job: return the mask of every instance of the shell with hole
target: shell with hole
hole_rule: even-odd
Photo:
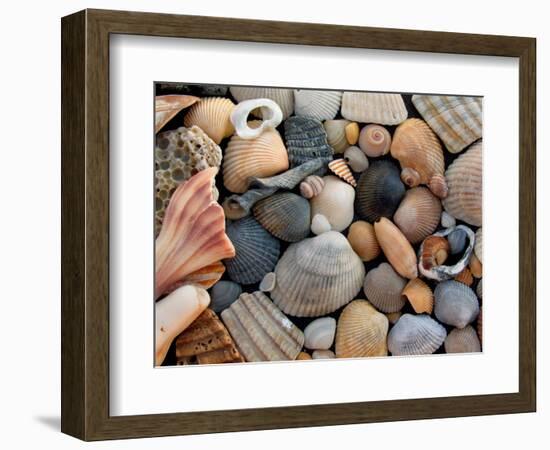
[[[190,106],[199,101],[198,97],[187,95],[163,95],[155,97],[155,132],[157,133],[173,118],[182,110]]]
[[[453,280],[447,280],[438,284],[434,292],[434,313],[438,320],[446,324],[459,328],[463,328],[476,319],[479,313],[479,302],[476,295],[473,290],[464,284]]]
[[[432,354],[441,347],[446,337],[447,333],[444,327],[429,316],[424,314],[418,315],[404,314],[391,329],[388,335],[388,348],[393,356],[403,356]]]
[[[284,122],[284,129],[285,139],[288,151],[288,157],[292,168],[299,166],[310,160],[319,159],[328,164],[332,159],[333,151],[327,140],[327,136],[324,128],[321,122],[312,118],[296,116],[292,116]],[[323,175],[326,171],[326,167],[323,167],[314,174],[319,175]]]
[[[472,326],[469,325],[461,329],[457,328],[450,331],[444,343],[446,353],[476,353],[481,351],[481,344],[476,331]]]
[[[363,286],[363,290],[368,300],[380,311],[384,313],[389,313],[396,312],[402,309],[406,302],[402,292],[407,282],[404,278],[397,274],[390,264],[383,262],[377,267],[368,272],[365,278]]]
[[[398,274],[405,278],[412,279],[416,278],[418,274],[417,263],[417,258],[413,248],[401,231],[389,220],[383,217],[373,224],[377,240],[381,248],[389,262]]]
[[[336,320],[331,317],[323,317],[314,320],[308,324],[304,330],[305,340],[304,346],[309,349],[314,350],[329,350],[333,343],[336,331]]]
[[[296,116],[302,116],[311,117],[321,121],[333,119],[337,114],[340,108],[342,93],[338,91],[318,90],[310,90],[301,89],[297,90],[294,90],[294,107]]]
[[[282,112],[277,103],[269,99],[253,99],[240,102],[233,110],[230,115],[230,121],[235,130],[236,134],[243,139],[251,139],[256,138],[262,134],[265,130],[274,129],[282,122]],[[247,121],[250,113],[257,108],[262,108],[264,120],[256,126],[250,127]]]
[[[342,99],[342,104],[341,113],[344,118],[353,121],[364,123],[375,123],[385,125],[397,125],[404,121],[407,117],[408,113],[401,94],[378,93],[358,92],[344,92]]]
[[[220,144],[223,139],[232,135],[234,131],[234,127],[230,120],[230,118],[235,106],[232,101],[226,98],[216,97],[210,97],[201,100],[190,108],[185,115],[184,120],[184,126],[189,128],[193,126],[197,126],[203,130],[216,144]]]
[[[274,101],[281,109],[283,116],[283,120],[290,116],[294,109],[294,94],[292,89],[253,87],[249,87],[233,86],[229,88],[231,94],[237,102],[241,102],[245,100],[264,98]],[[260,108],[252,112],[257,117],[265,119],[269,117],[269,113]]]
[[[334,120],[328,120],[324,121],[323,125],[327,136],[327,140],[333,151],[335,154],[343,153],[351,144],[346,134],[346,129],[352,122],[342,119],[338,119]]]
[[[409,302],[414,310],[418,314],[424,313],[431,314],[433,311],[434,297],[431,289],[421,278],[416,278],[409,281],[401,293]]]
[[[376,236],[373,225],[364,221],[356,221],[350,226],[347,237],[349,242],[353,249],[363,261],[367,262],[377,258],[381,251]]]
[[[371,124],[362,128],[359,136],[358,143],[361,150],[369,157],[379,157],[385,155],[390,152],[390,148],[392,140],[390,133],[385,127],[375,124]]]
[[[354,146],[350,146],[345,150],[344,154],[344,158],[352,170],[357,173],[363,172],[368,169],[369,162],[365,154],[361,151],[359,147]]]
[[[324,215],[328,220],[333,230],[338,231],[342,231],[350,225],[353,219],[354,213],[354,207],[355,191],[352,186],[336,177],[331,175],[323,177],[324,186],[321,192],[310,200],[311,208],[311,216],[318,214]]]

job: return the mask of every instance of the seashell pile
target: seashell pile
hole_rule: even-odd
[[[155,105],[155,321],[155,364],[160,365],[219,364],[247,362],[291,361],[482,352],[482,99],[473,97],[258,87],[196,85],[176,83],[158,83]]]

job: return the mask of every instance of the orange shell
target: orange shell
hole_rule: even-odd
[[[471,272],[469,268],[465,267],[458,275],[456,275],[454,279],[470,287],[473,283],[473,277]]]
[[[216,144],[220,144],[223,138],[228,137],[234,132],[234,128],[230,120],[230,116],[235,106],[232,101],[226,98],[214,97],[202,99],[191,107],[184,117],[184,126],[189,128],[194,125],[202,129]]]
[[[331,161],[328,165],[329,169],[336,175],[351,185],[351,186],[356,187],[357,184],[349,167],[344,159],[338,159]]]
[[[482,276],[482,265],[478,258],[473,253],[472,255],[469,264],[469,268],[473,277],[477,278],[481,278]]]
[[[428,285],[424,281],[419,278],[414,279],[409,281],[403,290],[402,295],[406,297],[417,314],[425,313],[430,314],[433,312],[434,299],[433,293]]]
[[[444,264],[450,252],[450,245],[446,238],[442,236],[429,236],[424,240],[423,247],[423,251],[421,255],[421,264],[426,270],[430,270],[432,267]]]
[[[382,216],[374,225],[377,240],[386,257],[395,270],[402,276],[406,278],[413,279],[418,276],[417,259],[415,252],[410,243],[397,226],[388,219]]]
[[[356,221],[350,226],[347,237],[349,242],[353,249],[363,261],[367,262],[376,258],[380,253],[380,247],[377,240],[373,225],[364,221]]]

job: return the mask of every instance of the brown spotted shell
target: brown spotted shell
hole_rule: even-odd
[[[202,129],[213,141],[219,145],[223,138],[231,136],[234,132],[234,128],[230,120],[230,116],[235,106],[232,101],[226,98],[216,97],[208,97],[201,100],[192,106],[186,114],[184,118],[184,127],[190,127],[195,125]]]
[[[350,226],[347,237],[349,242],[353,249],[363,261],[367,262],[376,258],[380,253],[380,247],[377,240],[373,225],[364,221],[356,221]]]
[[[397,273],[406,278],[413,279],[418,276],[417,262],[417,258],[413,248],[407,239],[395,224],[383,216],[374,225],[377,240],[386,257]]]
[[[417,314],[426,313],[431,314],[433,310],[434,298],[433,293],[429,286],[424,281],[419,278],[414,279],[409,281],[401,293],[409,302]]]

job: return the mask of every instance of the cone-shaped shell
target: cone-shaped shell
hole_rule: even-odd
[[[443,201],[443,206],[447,212],[457,219],[462,220],[474,226],[482,226],[482,143],[481,141],[474,144],[456,159],[448,168],[445,174],[449,190],[448,195]]]
[[[423,314],[419,315],[404,314],[391,329],[388,335],[388,348],[392,355],[397,356],[433,354],[443,343],[447,334],[445,328],[429,316]]]
[[[430,127],[439,137],[444,143],[447,149],[452,153],[457,153],[461,151],[469,145],[482,137],[482,99],[477,97],[451,96],[425,95],[414,95],[412,98],[413,103],[424,119]]]
[[[279,261],[275,270],[277,281],[275,288],[271,293],[272,299],[284,312],[293,316],[306,317],[317,317],[331,313],[347,303],[355,297],[360,290],[365,274],[365,270],[361,260],[353,251],[345,237],[341,233],[330,231],[317,236],[290,245]]]
[[[223,138],[231,136],[234,130],[234,128],[230,120],[230,116],[235,106],[232,101],[226,98],[214,97],[202,99],[191,107],[184,117],[184,127],[190,127],[195,125],[202,129],[213,141],[219,145]]]
[[[340,159],[336,159],[332,161],[328,164],[329,169],[337,176],[345,181],[352,186],[355,187],[357,184],[350,169],[347,164],[345,159],[341,158]]]
[[[482,230],[482,228],[480,228],[476,231],[475,240],[474,251],[475,255],[479,260],[482,264],[483,241]]]
[[[231,138],[226,149],[223,164],[224,185],[230,192],[243,193],[248,189],[251,177],[269,177],[275,175],[288,169],[289,165],[288,157],[286,149],[281,137],[277,131],[270,129],[263,132],[259,137],[252,139],[244,139],[236,135]]]
[[[436,230],[440,219],[442,209],[440,201],[426,187],[416,187],[407,191],[397,210],[394,215],[394,222],[400,229],[410,242],[414,244],[420,242]]]
[[[348,240],[353,249],[363,261],[367,262],[376,258],[380,253],[380,247],[377,240],[373,225],[364,221],[356,221],[350,226],[348,234]]]
[[[278,239],[274,237],[267,231],[253,218],[249,216],[234,222],[230,222],[227,227],[227,235],[235,247],[235,256],[225,261],[227,272],[232,281],[242,284],[252,284],[261,281],[264,276],[269,272],[273,271],[279,257],[280,251],[280,244]]]
[[[298,90],[294,90],[295,112],[295,116],[304,116],[313,118],[321,121],[333,119],[339,111],[341,102],[342,92],[334,91],[307,90],[302,89]]]
[[[411,245],[399,229],[389,220],[384,217],[377,221],[374,225],[377,240],[386,257],[397,273],[406,278],[411,279],[416,278],[418,274],[417,265],[417,257]]]
[[[177,113],[199,101],[198,97],[187,95],[163,95],[155,97],[155,132],[160,131]]]
[[[453,280],[448,280],[438,284],[434,292],[435,303],[434,312],[437,319],[446,324],[459,328],[463,328],[476,319],[479,313],[479,302],[473,290],[464,284]]]
[[[230,92],[237,102],[251,99],[266,98],[272,100],[278,104],[283,114],[283,119],[285,119],[292,114],[294,107],[294,94],[292,89],[269,88],[259,87],[230,87]],[[262,117],[262,109],[256,111],[258,117]]]
[[[344,308],[338,320],[335,348],[336,358],[351,358],[362,357],[383,356],[387,356],[387,337],[389,324],[387,317],[379,312],[368,302],[364,300],[355,300]]]
[[[402,96],[398,94],[355,92],[344,92],[342,99],[342,104],[341,113],[344,118],[350,120],[365,123],[375,123],[385,125],[398,125],[406,119],[408,114]]]
[[[329,350],[334,341],[336,330],[336,320],[331,317],[322,317],[315,320],[308,324],[304,330],[305,340],[304,346],[309,349],[316,350]]]
[[[239,284],[228,280],[220,280],[212,288],[210,292],[211,300],[210,308],[215,312],[219,313],[231,305],[242,293],[242,289]]]
[[[292,116],[284,122],[285,137],[290,165],[293,168],[313,159],[321,159],[327,163],[332,160],[332,149],[328,143],[326,133],[321,122],[315,119],[306,117]],[[322,175],[326,172],[326,168],[323,168],[315,173],[318,175]]]
[[[289,242],[296,242],[305,238],[309,235],[311,218],[309,201],[304,198],[291,192],[282,192],[261,200],[254,205],[253,210],[254,216],[261,225],[272,234],[280,239]]]
[[[366,126],[361,130],[358,141],[360,149],[369,157],[379,157],[389,153],[392,139],[388,130],[381,125],[371,124]]]
[[[258,291],[251,294],[244,293],[227,309],[221,313],[222,319],[236,343],[239,350],[248,362],[288,360],[295,360],[303,347],[304,341],[304,335],[269,299],[266,295]]]
[[[324,182],[323,178],[316,175],[311,175],[307,177],[301,182],[300,187],[300,192],[303,197],[307,199],[310,199],[315,196],[319,194],[322,190],[324,186]]]
[[[409,302],[417,314],[425,313],[430,314],[433,312],[434,298],[433,294],[429,286],[424,281],[419,278],[414,279],[409,281],[401,293]]]
[[[475,353],[481,351],[481,344],[475,329],[469,325],[462,329],[456,328],[449,333],[444,343],[446,353]]]
[[[363,287],[364,292],[368,300],[380,311],[386,313],[396,312],[402,309],[405,304],[405,299],[402,293],[407,281],[396,273],[390,264],[385,262],[380,264],[377,268],[371,269],[366,275]]]
[[[365,154],[359,148],[355,146],[351,146],[346,149],[344,153],[344,158],[348,164],[351,169],[355,172],[363,172],[368,169],[369,162]]]
[[[328,120],[324,121],[323,125],[327,136],[327,140],[332,149],[334,153],[343,153],[351,144],[346,135],[346,127],[352,123],[346,120],[340,119],[334,120]]]
[[[398,168],[392,163],[388,161],[374,161],[366,171],[361,174],[357,185],[356,206],[356,210],[360,218],[373,223],[381,217],[391,218],[398,207],[405,193],[405,187],[400,179]]]
[[[310,200],[312,217],[318,214],[325,216],[328,220],[333,230],[342,231],[350,225],[353,219],[354,213],[354,208],[355,190],[347,183],[334,176],[324,176],[324,186],[321,192]]]

